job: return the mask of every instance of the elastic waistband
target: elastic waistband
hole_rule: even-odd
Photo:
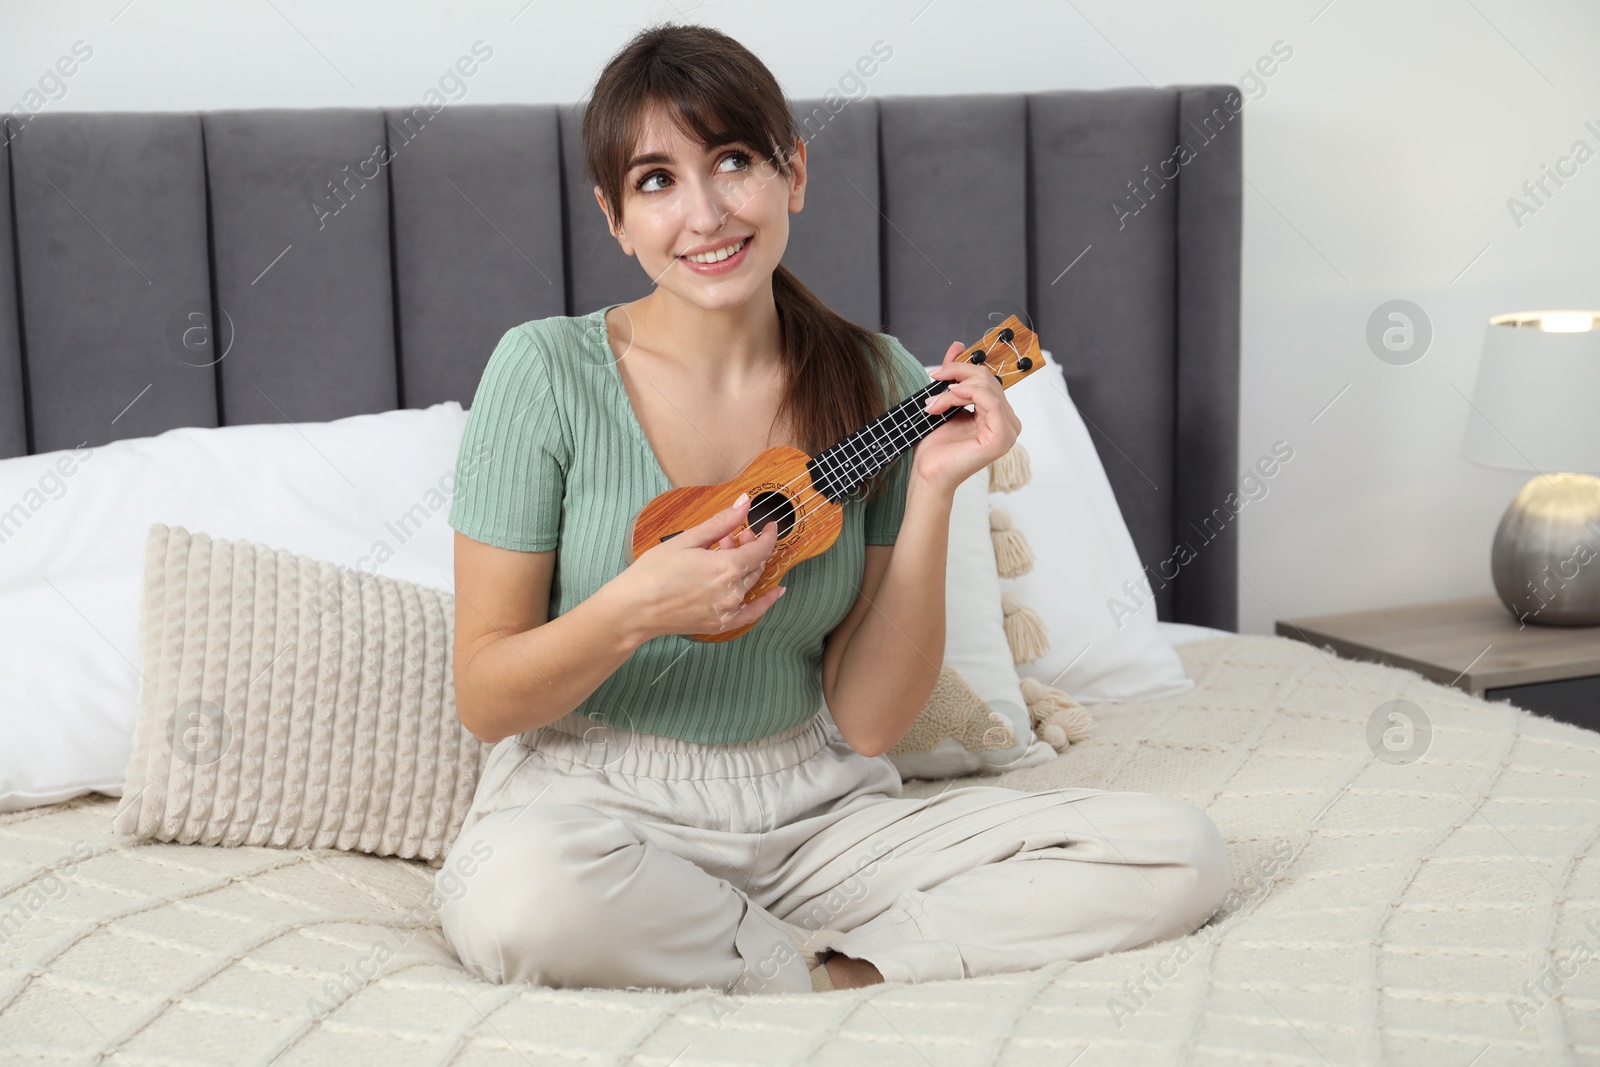
[[[820,709],[807,722],[776,735],[750,741],[720,744],[704,743],[606,725],[574,711],[534,731],[516,736],[520,743],[551,758],[619,773],[667,779],[748,777],[766,774],[801,763],[830,743],[827,723]]]

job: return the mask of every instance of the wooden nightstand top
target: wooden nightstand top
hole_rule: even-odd
[[[1277,635],[1333,647],[1340,655],[1412,669],[1432,680],[1482,696],[1487,689],[1544,682],[1600,674],[1600,626],[1566,627],[1520,623],[1496,595],[1277,621]]]

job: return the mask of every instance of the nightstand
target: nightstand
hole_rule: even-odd
[[[1600,626],[1567,627],[1521,624],[1495,595],[1474,598],[1276,621],[1276,635],[1331,647],[1339,655],[1413,670],[1428,678],[1490,700],[1504,700],[1522,708],[1591,729],[1600,730]]]

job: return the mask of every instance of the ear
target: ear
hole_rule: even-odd
[[[608,230],[614,238],[618,240],[625,254],[630,256],[634,255],[634,250],[626,239],[613,224],[609,213],[606,207],[605,199],[599,186],[595,185],[593,189],[593,194],[606,222]]]
[[[797,138],[790,162],[794,172],[790,184],[790,191],[788,209],[791,213],[799,213],[803,207],[807,177],[806,166],[806,145],[803,138]]]

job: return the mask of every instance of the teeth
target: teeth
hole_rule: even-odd
[[[702,263],[712,263],[724,260],[735,254],[743,247],[745,240],[740,240],[734,244],[710,253],[689,256],[683,257],[693,262]]]

